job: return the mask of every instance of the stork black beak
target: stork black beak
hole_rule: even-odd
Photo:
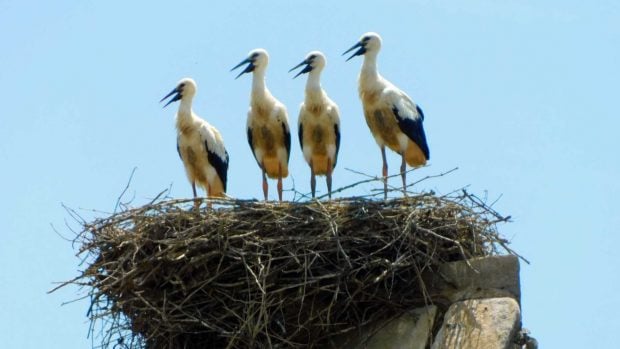
[[[289,72],[290,72],[306,64],[306,66],[301,71],[296,74],[293,78],[295,78],[302,74],[309,73],[313,68],[310,63],[310,61],[306,59],[294,67],[289,70]]]
[[[249,65],[234,78],[236,79],[238,78],[245,73],[249,73],[253,71],[254,71],[255,66],[250,58],[247,58],[241,62],[230,70],[232,71],[240,67],[245,64],[247,64]]]
[[[366,51],[365,45],[361,42],[359,42],[357,43],[342,54],[343,56],[358,47],[360,48],[350,56],[346,61],[348,61],[354,57],[357,56],[362,55],[367,52]]]
[[[174,89],[164,97],[160,100],[160,104],[162,102],[171,96],[176,93],[163,107],[164,108],[170,104],[181,99],[182,98],[181,91],[178,87]]]

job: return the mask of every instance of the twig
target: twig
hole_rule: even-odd
[[[115,207],[113,212],[116,213],[119,208],[120,208],[122,197],[124,196],[128,189],[135,173],[138,167],[134,167],[132,170],[128,180],[125,187],[122,191],[118,197],[116,201]],[[127,204],[123,203],[123,207]]]

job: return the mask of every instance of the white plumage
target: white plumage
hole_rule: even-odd
[[[193,112],[192,107],[192,101],[197,89],[196,83],[190,78],[184,78],[178,83],[176,88],[164,97],[161,101],[173,96],[164,107],[175,101],[180,100],[179,108],[176,117],[177,139],[177,150],[185,168],[188,179],[192,186],[194,198],[197,198],[196,184],[203,187],[209,197],[225,197],[227,182],[227,174],[229,159],[222,137],[218,130]]]
[[[247,64],[246,68],[236,78],[245,73],[253,73],[250,103],[247,120],[247,130],[248,142],[255,158],[262,172],[263,190],[265,201],[268,197],[268,186],[266,176],[278,179],[277,186],[279,200],[282,201],[282,179],[288,176],[288,166],[291,140],[286,107],[274,97],[267,88],[265,81],[265,74],[269,59],[268,53],[263,49],[255,49],[250,52],[247,58],[232,69],[233,70]]]
[[[344,53],[357,49],[347,60],[359,55],[364,55],[364,60],[359,77],[359,95],[362,102],[365,118],[374,138],[381,150],[383,162],[384,195],[387,199],[387,164],[385,152],[386,146],[401,155],[402,161],[400,170],[403,184],[403,191],[406,196],[406,163],[414,168],[425,165],[430,156],[423,125],[424,115],[420,107],[416,105],[408,95],[380,75],[377,69],[377,56],[381,46],[381,37],[375,33],[365,33],[355,45]]]
[[[331,200],[332,173],[336,165],[340,142],[340,122],[338,106],[327,96],[320,83],[320,75],[326,64],[326,57],[319,51],[309,52],[304,61],[290,70],[306,65],[295,77],[307,73],[308,77],[305,90],[305,99],[300,108],[298,123],[298,135],[304,158],[311,168],[311,185],[312,197],[315,198],[316,184],[315,175],[325,175],[328,189],[328,195]]]

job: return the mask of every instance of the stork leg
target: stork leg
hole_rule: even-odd
[[[405,156],[403,152],[402,157],[402,161],[400,169],[401,173],[402,180],[403,184],[403,194],[406,198],[407,197],[407,193],[406,186],[407,188],[406,181],[406,165]]]
[[[264,196],[264,200],[267,201],[268,197],[268,185],[266,176],[264,168],[264,165],[262,168],[262,184]]]
[[[328,158],[327,171],[326,176],[326,180],[328,192],[328,196],[329,200],[331,200],[332,182],[332,175],[333,167],[332,169],[331,159]]]
[[[198,199],[197,194],[195,182],[193,182],[191,183],[192,187],[194,202],[194,209],[198,210],[200,205],[200,203]]]
[[[212,191],[211,186],[210,184],[207,184],[207,211],[210,211],[212,208],[212,203],[210,199],[212,197],[211,194]]]
[[[279,170],[278,177],[278,181],[277,186],[279,201],[282,202],[282,193],[283,189],[282,184],[282,167],[280,163],[278,166],[278,172]]]
[[[315,174],[313,166],[312,159],[310,163],[311,175],[311,186],[312,198],[316,198],[315,197],[316,181]]]
[[[387,200],[387,181],[388,169],[386,157],[385,148],[386,147],[382,146],[381,149],[383,164],[382,172],[384,185],[384,200]]]

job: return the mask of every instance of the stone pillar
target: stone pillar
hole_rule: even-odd
[[[431,349],[515,349],[514,339],[520,327],[520,309],[518,303],[512,298],[504,297],[500,298],[474,299],[457,302],[451,305],[444,317],[443,325],[436,336]]]
[[[360,349],[425,349],[430,342],[433,327],[437,313],[438,308],[433,305],[412,310],[404,314],[397,318],[384,322],[378,323],[348,334],[337,339],[331,345],[332,348]]]
[[[434,305],[413,310],[391,321],[375,324],[338,338],[332,344],[332,348],[355,349],[425,349],[429,344],[431,349],[516,349],[520,348],[535,349],[537,344],[535,339],[523,334],[521,327],[519,261],[517,256],[493,256],[449,263],[440,267],[438,272],[425,276],[427,289],[434,303],[444,305],[443,309],[447,308],[440,326],[434,326],[435,321],[442,318],[438,307]]]

